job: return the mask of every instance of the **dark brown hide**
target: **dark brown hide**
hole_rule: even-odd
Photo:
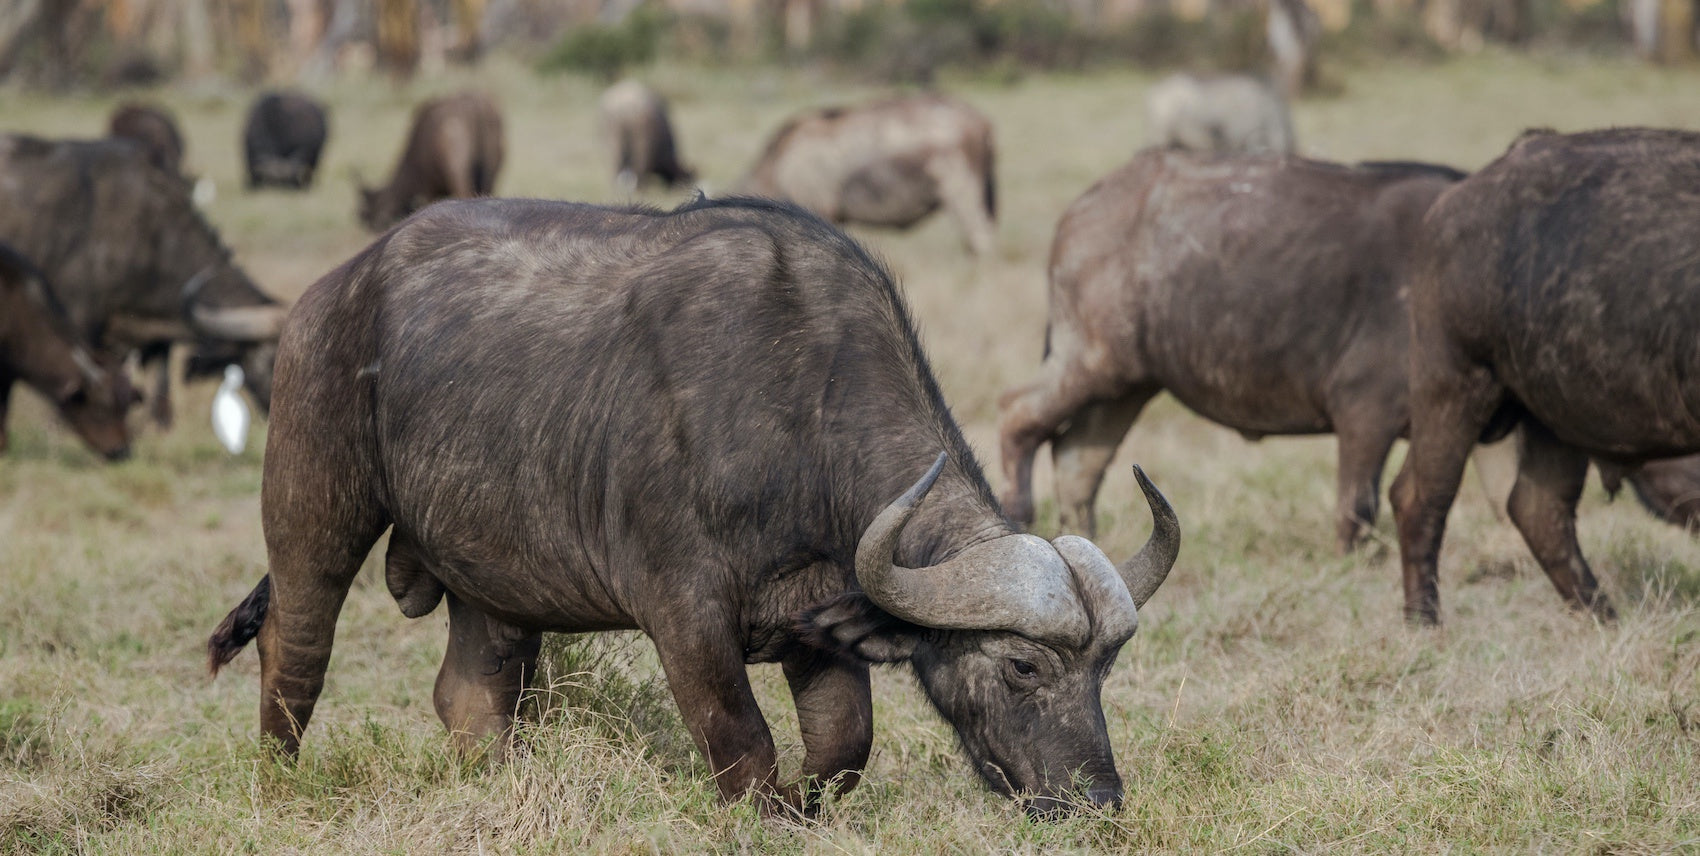
[[[1645,462],[1622,473],[1622,479],[1628,482],[1639,501],[1650,511],[1661,519],[1693,531],[1700,529],[1700,455]],[[1607,468],[1602,466],[1602,476]]]
[[[800,209],[760,199],[697,201],[671,213],[524,200],[451,201],[421,212],[307,290],[281,343],[261,502],[271,571],[208,642],[215,670],[256,633],[261,660],[261,730],[293,753],[320,694],[339,608],[369,547],[389,527],[388,584],[405,614],[420,616],[447,600],[451,638],[435,693],[438,714],[463,749],[506,734],[544,632],[640,628],[652,638],[682,715],[725,797],[779,792],[774,745],[745,673],[746,663],[781,662],[795,699],[805,748],[801,782],[782,791],[790,804],[806,806],[825,784],[854,785],[872,744],[869,662],[908,661],[987,783],[1044,811],[1086,785],[1085,799],[1113,804],[1121,795],[1099,699],[1102,679],[1178,549],[1178,529],[1159,493],[1147,493],[1159,520],[1149,546],[1119,570],[1084,539],[1048,541],[1011,533],[933,380],[894,282],[855,242]],[[938,580],[996,580],[928,591]]]
[[[248,188],[252,189],[268,185],[296,189],[307,189],[312,183],[327,135],[327,121],[323,105],[299,92],[268,92],[259,97],[250,110],[243,130],[243,145]]]
[[[1577,545],[1574,514],[1589,456],[1621,464],[1700,451],[1700,337],[1694,336],[1694,319],[1700,318],[1700,206],[1691,189],[1700,184],[1700,134],[1650,129],[1616,129],[1572,135],[1526,133],[1502,157],[1441,197],[1425,217],[1421,266],[1412,286],[1412,424],[1410,453],[1392,491],[1403,563],[1407,618],[1429,624],[1439,620],[1437,569],[1444,522],[1457,490],[1466,454],[1482,427],[1497,418],[1520,417],[1519,472],[1509,505],[1509,514],[1564,600],[1605,619],[1614,614]]]
[[[117,141],[50,141],[32,137],[0,135],[0,236],[44,270],[79,335],[96,348],[119,356],[134,348],[161,357],[172,342],[192,342],[219,351],[244,368],[248,388],[262,408],[268,407],[272,356],[284,309],[262,292],[233,261],[218,236],[192,203],[188,183],[151,165],[137,146]],[[167,399],[163,362],[155,408]]]
[[[887,99],[853,107],[820,109],[791,119],[778,130],[741,184],[741,192],[793,201],[836,223],[908,228],[942,206],[957,220],[969,248],[977,254],[988,254],[995,248],[995,195],[994,150],[991,124],[982,114],[962,102],[931,94]]]
[[[1115,449],[1149,399],[1165,389],[1204,417],[1248,435],[1337,433],[1339,440],[1337,539],[1342,550],[1350,549],[1376,517],[1380,477],[1390,445],[1408,426],[1406,366],[1407,330],[1402,289],[1410,258],[1411,237],[1430,202],[1462,175],[1448,168],[1416,164],[1369,164],[1352,167],[1299,159],[1218,157],[1148,149],[1072,203],[1059,223],[1050,261],[1048,352],[1036,380],[1005,394],[1001,403],[1001,447],[1006,484],[1004,507],[1014,521],[1032,520],[1031,471],[1037,447],[1051,441],[1062,522],[1070,530],[1093,532],[1095,496]]]
[[[492,195],[504,158],[505,145],[502,118],[494,101],[484,92],[468,91],[427,101],[416,109],[406,145],[387,185],[376,189],[360,188],[359,218],[372,231],[382,231],[426,205],[443,198],[463,198]]]
[[[695,178],[695,172],[681,164],[666,102],[658,93],[638,81],[627,80],[610,87],[599,101],[604,133],[615,152],[616,183],[629,193],[652,176],[666,187],[689,185]]]
[[[161,108],[131,103],[122,105],[115,110],[110,119],[109,135],[133,141],[146,152],[149,162],[172,175],[180,175],[184,148],[182,137],[171,115]]]
[[[7,451],[8,439],[4,428],[12,382],[20,380],[53,402],[61,418],[97,453],[111,461],[128,458],[130,437],[125,422],[126,411],[138,400],[121,366],[98,360],[70,323],[41,273],[13,249],[0,243],[0,453]]]

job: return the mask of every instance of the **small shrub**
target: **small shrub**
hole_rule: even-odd
[[[566,71],[596,75],[612,81],[627,67],[650,63],[655,57],[660,39],[669,24],[666,14],[659,7],[644,4],[635,8],[620,21],[612,24],[595,24],[571,29],[539,64],[542,71]]]

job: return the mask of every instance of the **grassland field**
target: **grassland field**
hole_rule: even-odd
[[[518,759],[496,770],[455,759],[432,709],[430,691],[446,637],[443,611],[413,622],[400,616],[370,559],[345,607],[327,684],[298,763],[276,763],[257,741],[257,658],[248,652],[210,682],[201,650],[207,633],[266,570],[258,510],[264,423],[241,456],[225,455],[206,424],[214,385],[200,382],[179,393],[177,428],[166,434],[141,425],[134,461],[102,465],[27,391],[14,394],[13,452],[0,461],[0,853],[406,853],[1557,852],[1700,852],[1700,542],[1591,484],[1580,509],[1580,540],[1623,617],[1607,628],[1567,612],[1517,536],[1470,481],[1454,511],[1440,571],[1444,626],[1424,631],[1403,625],[1392,524],[1384,510],[1371,549],[1347,558],[1333,553],[1334,460],[1331,438],[1244,440],[1160,398],[1135,427],[1103,488],[1099,543],[1114,557],[1136,549],[1149,527],[1128,467],[1139,461],[1171,498],[1186,529],[1183,554],[1103,689],[1110,734],[1128,790],[1122,809],[1036,824],[973,779],[949,731],[901,668],[876,672],[876,744],[865,783],[806,826],[762,817],[748,804],[724,806],[679,721],[645,640],[633,634],[551,642]],[[995,258],[971,260],[946,217],[907,233],[858,232],[902,280],[946,396],[996,483],[996,397],[1036,368],[1045,318],[1043,267],[1054,222],[1068,202],[1142,144],[1145,73],[1108,72],[948,84],[997,125],[1001,247]],[[209,83],[144,93],[176,111],[188,139],[187,170],[214,179],[219,192],[206,210],[249,273],[287,300],[370,240],[355,222],[352,172],[382,178],[397,154],[412,104],[430,94],[475,84],[496,93],[507,115],[509,152],[501,194],[615,202],[609,155],[595,134],[595,82],[536,74],[501,59],[408,85],[352,77],[309,88],[330,103],[332,132],[320,181],[306,194],[241,190],[238,137],[252,91]],[[1440,64],[1346,69],[1344,93],[1295,105],[1300,146],[1327,159],[1419,158],[1478,168],[1530,125],[1572,130],[1616,124],[1700,127],[1700,75],[1607,59],[1489,52]],[[796,69],[728,70],[662,66],[644,75],[670,96],[683,151],[712,191],[732,185],[782,118],[802,107],[869,97],[875,90]],[[60,136],[98,136],[117,95],[53,97],[0,88],[0,129]],[[751,669],[788,772],[802,757],[791,704],[777,665]],[[1041,534],[1056,530],[1044,462],[1038,478]],[[686,195],[653,193],[643,200],[669,206]]]

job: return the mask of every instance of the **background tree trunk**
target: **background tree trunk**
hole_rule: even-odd
[[[419,39],[419,16],[416,0],[378,0],[377,36],[378,64],[399,78],[408,78],[415,70],[420,56]]]

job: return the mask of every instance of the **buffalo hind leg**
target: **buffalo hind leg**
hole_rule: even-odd
[[[9,400],[15,377],[0,366],[0,454],[6,453],[9,448],[9,436],[7,427],[9,412]]]
[[[985,181],[959,152],[929,161],[926,170],[937,186],[945,208],[949,211],[963,233],[965,242],[974,256],[985,257],[990,255],[996,248],[996,223],[987,207]]]
[[[740,637],[732,622],[715,622],[710,614],[695,614],[689,622],[671,621],[650,631],[676,704],[724,799],[731,802],[754,790],[764,812],[773,810],[777,788],[776,753],[771,734],[752,691],[746,669]]]
[[[433,701],[439,717],[449,732],[455,748],[465,756],[476,756],[488,744],[492,759],[499,760],[505,755],[519,699],[534,673],[542,634],[523,630],[490,617],[450,593],[446,597],[450,621],[448,646],[435,686]]]
[[[821,798],[831,793],[845,793],[857,785],[870,753],[873,739],[872,704],[868,664],[812,650],[783,661],[783,669],[795,702],[805,754],[798,782],[784,789],[785,802],[807,815],[815,812]]]
[[[1561,442],[1543,426],[1525,419],[1518,433],[1519,467],[1507,508],[1512,520],[1562,598],[1577,609],[1589,610],[1602,621],[1612,621],[1616,615],[1605,594],[1599,591],[1597,582],[1580,550],[1575,529],[1575,508],[1584,486],[1589,460],[1584,453]]]
[[[1411,439],[1407,456],[1390,495],[1398,528],[1405,597],[1405,617],[1412,623],[1430,625],[1439,624],[1438,565],[1446,518],[1455,498],[1469,454],[1504,398],[1504,391],[1484,368],[1454,364],[1441,368],[1416,365],[1411,392]]]
[[[1117,399],[1095,402],[1076,412],[1067,428],[1054,438],[1051,445],[1061,529],[1066,532],[1082,533],[1089,538],[1096,537],[1095,500],[1106,472],[1121,442],[1145,406],[1158,391],[1154,388],[1140,390]]]
[[[1379,511],[1380,484],[1387,457],[1399,432],[1399,426],[1386,424],[1384,420],[1348,420],[1336,424],[1338,465],[1337,480],[1337,545],[1341,554],[1348,554],[1358,547],[1365,536],[1372,530]]]
[[[1039,446],[1055,437],[1059,428],[1093,400],[1119,397],[1120,389],[1096,389],[1110,384],[1097,384],[1073,361],[1053,352],[1042,364],[1038,377],[1029,384],[1009,390],[1000,399],[1000,418],[999,423],[1001,462],[1006,484],[1000,499],[1004,512],[1013,523],[1025,526],[1033,522],[1032,468]]]

